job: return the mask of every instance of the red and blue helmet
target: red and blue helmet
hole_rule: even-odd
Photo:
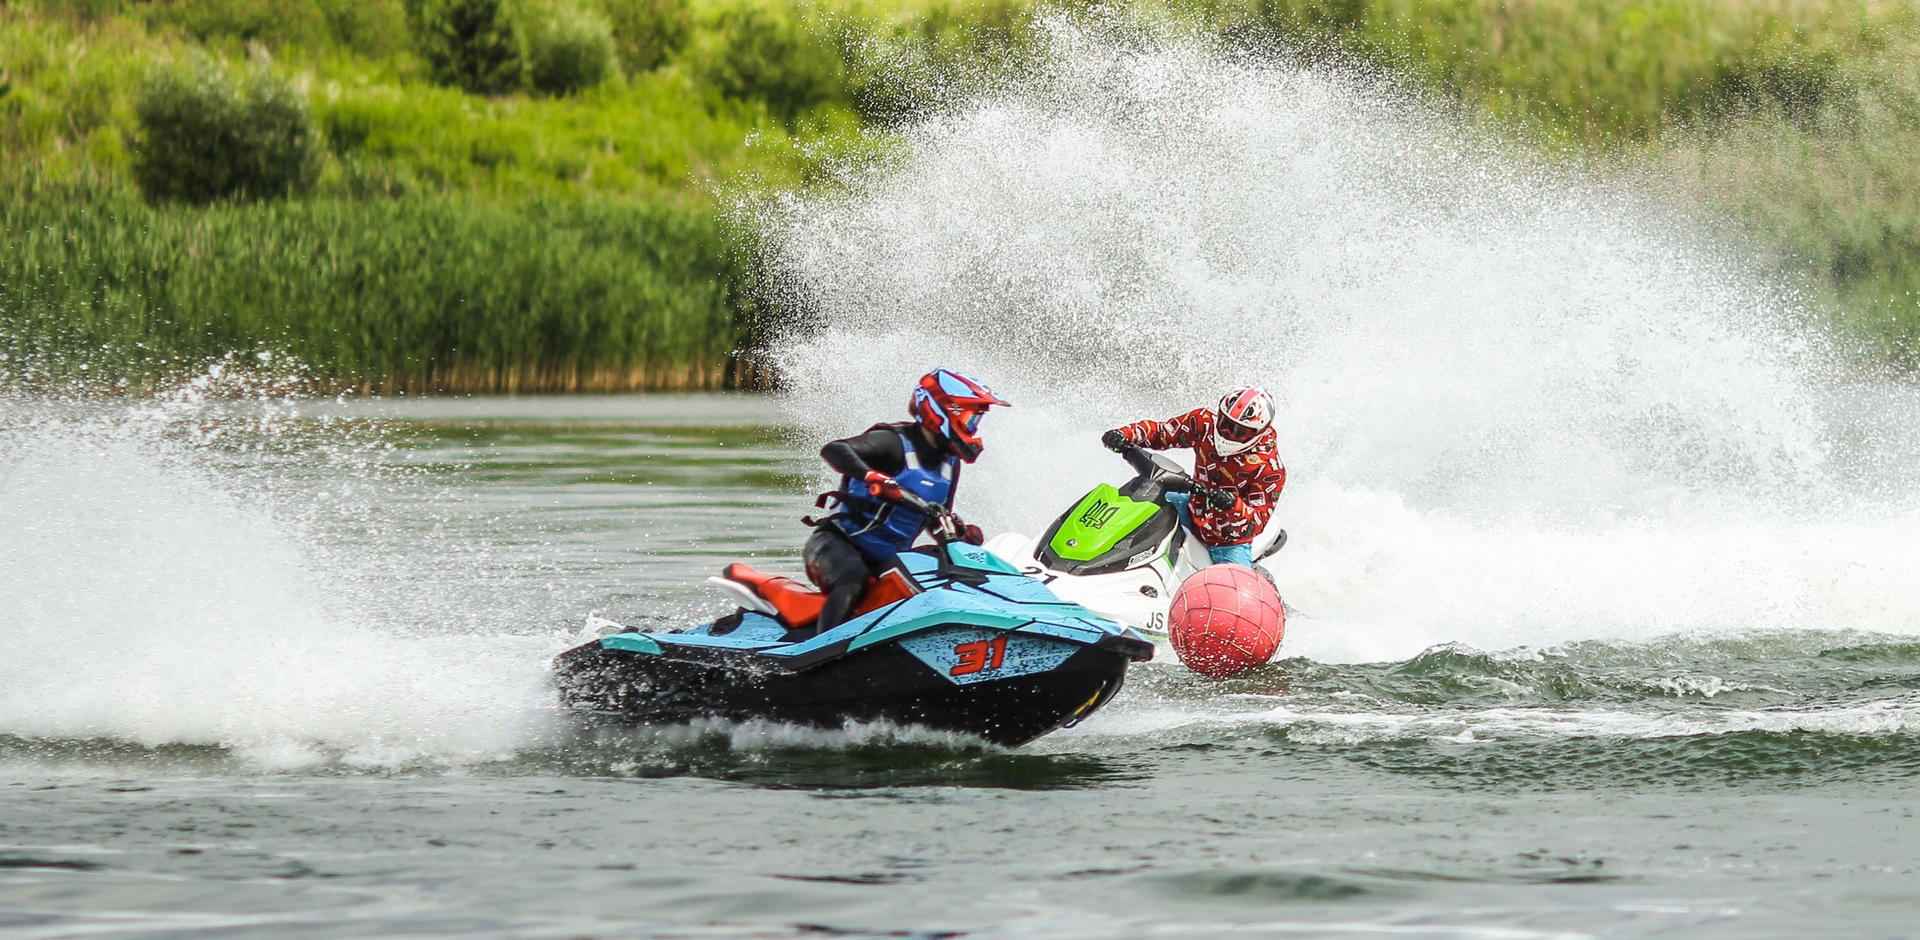
[[[977,433],[980,418],[992,405],[1007,406],[1007,402],[994,395],[985,385],[966,375],[940,367],[923,377],[911,398],[910,413],[934,440],[944,440],[955,455],[968,462],[976,460],[984,447]]]

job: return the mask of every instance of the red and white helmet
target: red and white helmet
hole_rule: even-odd
[[[1260,386],[1242,386],[1227,393],[1220,401],[1214,424],[1214,441],[1216,449],[1222,456],[1238,453],[1252,446],[1271,425],[1274,409],[1272,397]]]

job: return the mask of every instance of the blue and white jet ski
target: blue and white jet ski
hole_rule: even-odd
[[[1151,659],[1154,645],[1136,631],[1055,596],[1046,586],[979,547],[956,541],[904,551],[869,587],[852,620],[813,636],[811,628],[824,596],[808,587],[737,564],[712,581],[738,598],[741,609],[712,623],[681,632],[642,632],[630,628],[560,654],[554,665],[562,702],[575,712],[637,724],[675,724],[703,718],[770,721],[836,729],[850,722],[881,722],[972,734],[998,745],[1016,746],[1083,720],[1119,692],[1129,663]]]

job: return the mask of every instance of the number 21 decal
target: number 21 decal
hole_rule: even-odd
[[[953,651],[960,661],[949,671],[952,676],[968,675],[986,670],[998,670],[1002,665],[1008,641],[1006,636],[998,636],[990,641],[982,640],[957,644]]]

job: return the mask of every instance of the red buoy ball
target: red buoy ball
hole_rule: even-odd
[[[1210,678],[1226,678],[1269,661],[1281,643],[1285,627],[1284,606],[1273,585],[1250,567],[1219,563],[1199,570],[1182,584],[1174,596],[1169,616],[1169,640],[1180,660],[1191,669]]]

